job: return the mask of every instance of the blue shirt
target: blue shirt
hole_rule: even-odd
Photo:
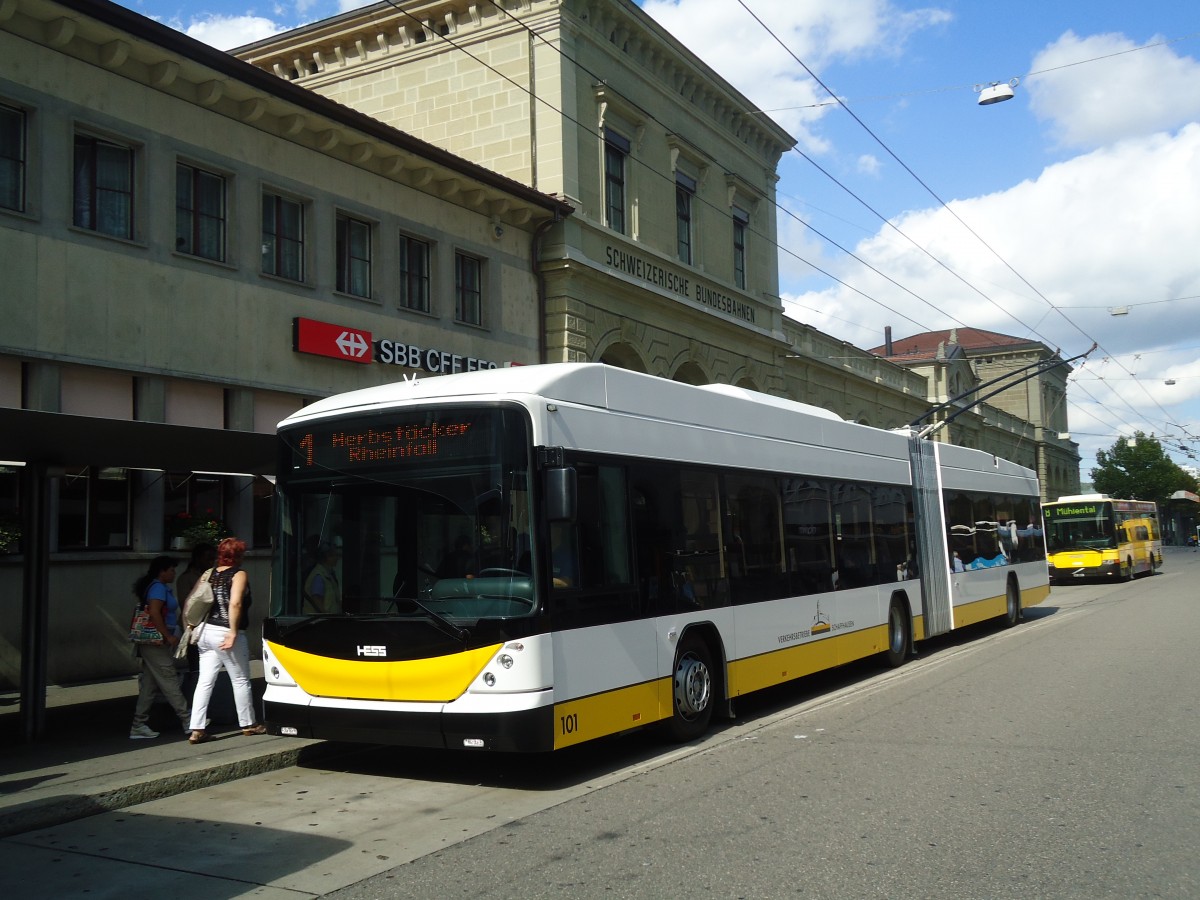
[[[169,631],[173,634],[178,634],[179,610],[179,605],[171,586],[158,580],[153,580],[146,590],[146,601],[157,600],[162,601],[164,605],[164,620]]]

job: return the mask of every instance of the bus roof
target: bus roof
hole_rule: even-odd
[[[484,370],[405,380],[336,395],[308,405],[280,423],[281,427],[328,414],[372,411],[421,400],[455,398],[465,399],[504,396],[527,396],[618,411],[644,413],[648,395],[662,401],[662,394],[700,390],[793,413],[798,413],[833,421],[844,421],[834,413],[821,408],[729,385],[719,384],[692,386],[645,374],[597,363],[557,363]]]
[[[853,472],[868,457],[889,468],[887,480],[902,482],[909,478],[909,434],[904,430],[889,431],[843,420],[828,410],[734,386],[717,384],[696,386],[596,363],[557,363],[478,371],[404,380],[329,397],[305,407],[280,423],[280,429],[323,417],[380,412],[426,401],[492,402],[508,398],[534,410],[548,442],[561,439],[562,415],[567,408],[600,410],[657,425],[654,429],[642,429],[635,444],[652,456],[667,448],[680,459],[700,462],[733,458],[742,448],[716,440],[716,436],[744,435],[762,439],[758,446],[766,452],[795,452],[788,449],[806,447],[814,466],[818,457],[828,459],[820,472]],[[997,491],[1014,476],[1026,485],[1022,492],[1037,494],[1035,472],[982,451],[945,444],[939,446],[945,487],[969,489],[988,483]],[[574,446],[595,450],[613,447],[612,423],[573,418],[570,440]],[[677,429],[708,429],[714,440],[696,441],[696,432],[685,434]],[[561,412],[552,420],[544,416],[547,403],[561,404]]]

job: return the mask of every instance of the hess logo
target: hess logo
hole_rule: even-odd
[[[357,655],[361,657],[386,657],[387,653],[386,645],[357,645]]]

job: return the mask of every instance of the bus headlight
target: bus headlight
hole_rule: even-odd
[[[496,683],[496,678],[494,674],[490,672],[486,672],[483,677],[484,683],[489,687],[494,687]]]
[[[514,660],[512,656],[506,653],[497,656],[497,661],[504,669],[510,669],[514,664]]]

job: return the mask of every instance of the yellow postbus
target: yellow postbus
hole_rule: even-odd
[[[1140,574],[1153,575],[1163,562],[1157,504],[1147,501],[1113,499],[1102,493],[1061,497],[1057,502],[1042,504],[1050,582],[1055,583],[1100,578],[1126,581]]]

